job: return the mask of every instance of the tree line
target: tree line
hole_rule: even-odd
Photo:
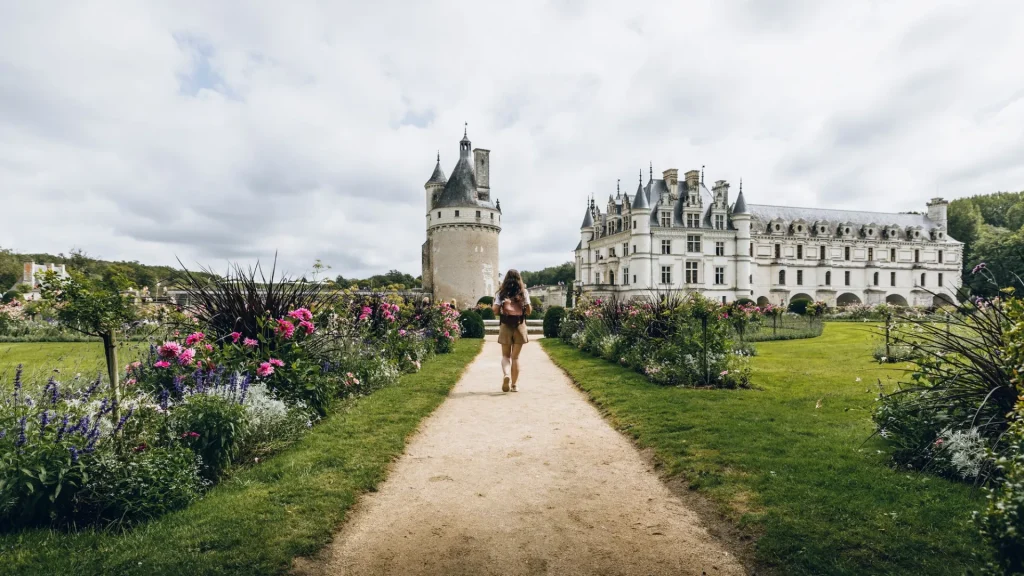
[[[964,285],[977,294],[992,295],[1001,287],[1012,286],[1018,291],[1024,289],[1022,282],[1024,275],[1024,192],[998,192],[953,200],[948,207],[948,232],[951,237],[964,243],[963,271],[964,275]],[[985,273],[972,274],[973,269],[985,263]],[[994,276],[996,283],[990,281]]]

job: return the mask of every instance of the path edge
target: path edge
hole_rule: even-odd
[[[691,511],[698,516],[702,528],[736,558],[750,576],[778,574],[769,567],[759,565],[756,559],[756,543],[759,537],[757,531],[750,528],[744,529],[728,516],[728,508],[696,490],[681,476],[670,476],[665,472],[664,467],[657,459],[654,448],[640,446],[636,438],[626,433],[605,407],[577,382],[569,372],[550,355],[544,346],[540,345],[541,350],[558,370],[562,372],[575,390],[582,395],[612,429],[626,440],[637,452],[643,461],[651,467],[662,484]]]

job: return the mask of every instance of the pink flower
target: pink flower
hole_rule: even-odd
[[[283,318],[277,320],[277,325],[275,329],[276,333],[286,339],[290,339],[293,337],[295,328],[293,323]]]
[[[725,370],[720,373],[720,376],[724,376],[728,374],[730,372],[727,370]]]
[[[200,436],[197,432],[189,431],[191,432],[186,432],[181,435],[181,438],[186,439],[194,439],[199,437]]]
[[[300,322],[299,327],[304,331],[306,335],[311,335],[315,331],[315,327],[313,323],[309,321],[304,320]]]
[[[232,342],[233,343],[237,344],[242,335],[240,332],[232,332],[230,335]]]
[[[191,365],[194,359],[196,352],[194,348],[189,348],[182,351],[178,357],[178,361],[179,365],[183,366],[187,366]]]
[[[186,338],[185,343],[186,346],[191,346],[198,342],[202,341],[205,336],[205,334],[201,332],[196,332],[191,334]]]
[[[154,367],[159,368],[166,368],[170,367],[170,363],[164,360],[162,360],[155,363],[154,362]]]
[[[243,341],[243,345],[247,347],[256,347],[259,345],[257,340],[250,338],[245,338]]]
[[[288,313],[289,317],[297,319],[301,321],[308,321],[312,320],[312,312],[305,308],[299,308]]]
[[[445,337],[448,338],[450,337],[450,335],[449,331],[445,331],[444,334]]]
[[[206,351],[210,352],[213,350],[213,346],[210,344],[208,343],[203,345]]]
[[[162,358],[177,358],[180,353],[181,353],[182,349],[181,345],[176,342],[169,341],[157,348],[158,355]]]
[[[257,376],[262,377],[266,377],[272,375],[274,372],[274,367],[268,362],[262,362],[257,369]]]
[[[284,367],[285,364],[282,360],[274,358],[268,359],[268,363],[274,366],[280,367]]]
[[[407,333],[407,331],[403,329],[401,329],[398,331],[398,335],[401,336],[405,336]]]
[[[135,378],[129,378],[124,382],[125,386],[132,386],[136,384],[137,382]]]

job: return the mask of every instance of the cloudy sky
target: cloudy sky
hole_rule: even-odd
[[[923,210],[927,199],[1024,189],[1024,2],[830,2],[819,0],[668,2],[583,1],[453,2],[435,0],[354,2],[113,2],[0,0],[0,246],[26,252],[84,250],[93,256],[173,265],[175,258],[220,268],[227,262],[268,259],[276,250],[289,270],[301,274],[318,257],[349,278],[397,268],[417,275],[424,233],[424,189],[439,149],[446,174],[455,164],[464,121],[474,146],[491,149],[492,191],[504,208],[500,266],[533,269],[569,260],[587,196],[636,190],[639,171],[706,167],[706,180],[742,181],[749,202],[879,210]]]

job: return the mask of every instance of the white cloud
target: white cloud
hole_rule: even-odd
[[[354,2],[323,7],[312,3],[190,2],[142,3],[8,2],[0,6],[0,189],[4,195],[0,245],[34,253],[79,247],[102,257],[174,264],[175,258],[220,267],[228,260],[268,259],[277,249],[286,268],[300,273],[318,257],[349,277],[397,268],[418,275],[423,229],[423,187],[439,148],[446,173],[454,166],[463,120],[475,145],[492,150],[492,189],[505,210],[501,265],[530,269],[566,261],[575,245],[585,197],[636,189],[638,171],[707,167],[707,179],[743,180],[750,202],[898,210],[921,209],[928,198],[1024,189],[1024,78],[1015,73],[1023,46],[1024,8],[1017,3],[861,3],[812,1],[688,3],[561,2]]]

